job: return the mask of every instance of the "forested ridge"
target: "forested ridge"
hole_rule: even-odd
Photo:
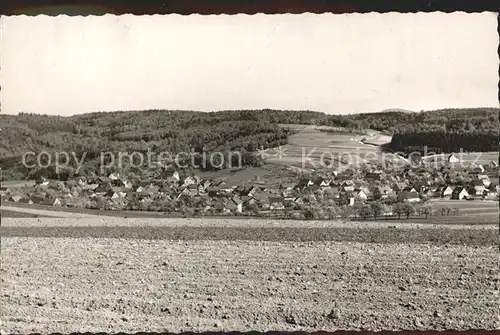
[[[476,152],[499,151],[499,109],[491,108],[482,108],[484,109],[449,110],[448,109],[415,114],[414,117],[403,121],[403,123],[390,129],[393,134],[392,140],[390,145],[392,150],[396,151],[411,152],[417,151],[424,152],[424,147],[427,146],[427,152],[443,153],[465,151]]]
[[[342,115],[332,115],[311,111],[266,110],[243,110],[211,112],[155,110],[139,111],[98,112],[66,117],[21,113],[17,115],[0,115],[2,134],[0,145],[1,164],[6,179],[22,179],[34,172],[20,166],[20,156],[27,151],[66,151],[86,154],[86,162],[95,167],[96,161],[102,152],[144,152],[148,150],[155,152],[207,152],[237,150],[243,152],[246,165],[261,164],[253,153],[260,147],[266,148],[286,144],[287,137],[294,132],[278,124],[306,124],[345,127],[357,132],[369,128],[394,135],[391,148],[398,151],[407,151],[426,146],[454,152],[458,147],[472,151],[498,151],[498,108],[477,108],[473,109],[449,109],[416,113],[400,112],[388,112]]]

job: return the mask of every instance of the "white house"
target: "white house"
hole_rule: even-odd
[[[450,186],[448,186],[444,188],[441,192],[441,197],[451,197],[453,193],[453,188]]]
[[[447,161],[450,163],[456,163],[460,161],[454,154],[452,154],[448,156]]]
[[[365,191],[363,190],[357,190],[355,194],[356,194],[356,200],[363,200],[363,201],[367,200],[368,197]]]
[[[464,187],[460,186],[459,186],[455,188],[452,195],[452,199],[457,200],[462,200],[467,198],[470,196],[469,194]]]
[[[118,180],[120,177],[119,173],[112,173],[107,177],[111,180]]]

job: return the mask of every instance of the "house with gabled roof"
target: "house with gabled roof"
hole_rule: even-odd
[[[225,208],[230,211],[233,212],[238,213],[242,213],[243,209],[243,204],[240,199],[233,197],[234,198],[230,198],[225,204]]]
[[[451,198],[451,197],[453,193],[453,187],[452,187],[449,185],[441,187],[438,189],[439,195],[440,197],[445,198]]]
[[[356,189],[355,188],[354,193],[355,200],[362,201],[366,201],[368,199],[368,195],[366,193],[363,189]]]
[[[459,158],[457,158],[455,154],[451,153],[453,154],[450,154],[447,158],[447,162],[452,163],[456,163],[460,162]]]
[[[470,196],[466,189],[462,186],[457,186],[453,191],[451,198],[452,199],[457,200],[461,200],[469,198]]]
[[[471,186],[474,188],[476,196],[477,195],[482,194],[483,192],[486,188],[482,180],[476,179],[475,179],[471,182]]]

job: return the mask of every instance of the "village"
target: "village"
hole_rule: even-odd
[[[357,169],[349,168],[341,173],[334,171],[315,173],[308,176],[300,175],[294,180],[272,185],[263,180],[247,180],[240,183],[228,182],[223,178],[203,179],[194,174],[181,175],[178,171],[164,171],[155,178],[142,179],[125,177],[116,172],[104,177],[78,177],[63,181],[39,179],[34,186],[15,189],[1,187],[2,202],[33,204],[113,211],[152,211],[185,216],[214,215],[239,215],[311,219],[358,218],[380,217],[394,215],[408,217],[413,214],[426,216],[436,214],[437,209],[432,206],[430,200],[457,200],[457,206],[441,209],[442,214],[459,213],[460,202],[472,200],[497,200],[500,189],[498,181],[499,165],[493,161],[486,165],[468,164],[466,168],[453,166],[457,158],[451,154],[445,163],[432,169],[423,163],[410,167],[383,170],[376,166],[364,165]]]

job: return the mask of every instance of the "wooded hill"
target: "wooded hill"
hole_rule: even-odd
[[[80,154],[85,152],[86,169],[83,173],[95,171],[101,152],[145,152],[149,149],[154,152],[207,152],[235,150],[243,152],[245,166],[262,164],[254,153],[257,148],[275,147],[287,143],[287,138],[293,131],[279,126],[279,124],[306,124],[343,127],[356,131],[369,128],[394,134],[391,148],[398,151],[413,150],[426,146],[440,148],[444,151],[453,151],[458,147],[473,151],[498,151],[499,109],[493,108],[472,109],[449,109],[416,113],[390,112],[341,115],[330,115],[313,111],[255,110],[222,111],[209,113],[190,111],[174,111],[160,110],[101,112],[64,117],[21,113],[17,115],[0,115],[2,137],[0,143],[0,156],[4,179],[22,179],[36,176],[39,172],[21,166],[21,155],[28,151],[66,151]]]

